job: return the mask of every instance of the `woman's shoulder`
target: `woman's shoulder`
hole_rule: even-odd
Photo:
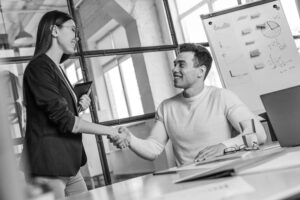
[[[44,63],[47,64],[49,63],[48,57],[44,54],[40,54],[42,55],[35,56],[33,57],[31,61],[30,61],[28,65],[32,65]]]
[[[28,64],[26,68],[26,69],[35,68],[47,68],[52,67],[51,62],[48,57],[44,54],[38,56],[33,58]]]
[[[33,58],[28,64],[26,67],[24,74],[25,77],[29,75],[30,74],[42,74],[46,73],[48,74],[53,72],[53,67],[54,69],[53,63],[52,65],[51,60],[49,60],[47,56],[43,54]]]

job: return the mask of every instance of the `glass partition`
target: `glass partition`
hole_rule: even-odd
[[[15,155],[19,156],[23,148],[22,142],[22,138],[24,137],[25,132],[26,114],[26,110],[24,106],[22,87],[23,69],[23,64],[0,64],[0,76],[2,80],[5,85],[6,91],[4,95],[3,93],[1,98],[6,98],[8,105],[7,105],[9,113],[8,117],[9,121],[9,128],[12,140],[14,138],[14,151]]]
[[[75,7],[79,17],[78,21],[82,26],[80,31],[81,39],[84,43],[83,48],[85,51],[90,50],[97,50],[114,49],[151,46],[173,45],[166,16],[166,12],[164,6],[163,1],[149,0],[139,0],[135,1],[123,0],[111,0],[107,1],[83,1]]]
[[[51,10],[59,10],[68,13],[68,9],[67,0],[53,1],[46,0],[46,1],[33,0],[29,1],[19,1],[1,0],[0,11],[0,49],[10,50],[10,53],[0,54],[0,58],[3,57],[13,57],[22,56],[23,52],[27,55],[33,55],[33,51],[27,51],[27,53],[21,51],[22,48],[31,48],[35,46],[37,27],[39,21],[43,14]]]

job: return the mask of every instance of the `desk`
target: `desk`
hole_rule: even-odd
[[[116,183],[110,186],[95,189],[85,193],[62,199],[64,200],[138,200],[157,199],[164,200],[168,199],[177,200],[170,194],[177,193],[184,193],[184,190],[194,189],[203,187],[209,184],[216,183],[222,181],[234,179],[236,177],[232,177],[209,180],[199,180],[176,184],[172,183],[179,178],[179,174],[170,174],[154,176],[151,174],[145,176],[139,177],[122,182]],[[228,199],[280,199],[284,197],[293,195],[300,192],[300,166],[287,169],[283,169],[254,174],[250,174],[239,176],[254,189],[252,192],[240,194],[229,198]],[[184,200],[201,198],[201,194],[191,196],[188,193]],[[300,151],[300,147],[292,148],[284,149],[284,151]]]

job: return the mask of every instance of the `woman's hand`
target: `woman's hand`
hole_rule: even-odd
[[[89,96],[90,95],[85,94],[81,96],[79,101],[80,111],[84,111],[85,110],[90,106],[91,100]]]

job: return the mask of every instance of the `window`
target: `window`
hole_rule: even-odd
[[[294,35],[299,35],[300,31],[300,21],[299,14],[297,8],[296,1],[294,0],[290,0],[288,1],[281,1],[281,3],[283,7],[285,14],[286,17],[292,33]],[[297,46],[298,48],[300,47],[298,46]]]
[[[213,9],[214,13],[216,11],[223,10],[229,8],[234,7],[238,5],[238,1],[236,0],[225,0],[227,1],[222,0],[218,0],[214,2],[213,5]]]
[[[141,98],[138,86],[134,69],[131,57],[120,63],[120,68],[123,79],[122,79],[124,83],[125,93],[128,101],[129,107],[130,116],[139,115],[144,114],[142,105],[141,100]]]
[[[106,84],[110,102],[112,114],[115,119],[119,118],[123,118],[131,116],[144,114],[140,95],[135,73],[131,57],[125,59],[119,63],[117,62],[113,62],[113,67],[104,73],[105,79]],[[109,66],[105,67],[108,68]]]
[[[201,43],[206,42],[208,41],[205,33],[204,28],[202,25],[201,19],[199,15],[199,13],[209,13],[209,9],[207,4],[204,4],[196,10],[189,14],[181,20],[182,26],[183,26],[184,36],[188,43],[189,42],[196,42]]]
[[[75,64],[73,62],[71,65],[66,68],[66,73],[69,80],[72,85],[73,85],[78,82],[78,78],[76,72],[77,72],[75,68]]]
[[[79,62],[76,60],[69,60],[65,63],[64,63],[62,67],[65,69],[65,72],[71,84],[74,85],[77,83],[79,83],[83,82],[83,78],[82,71],[80,67]]]

